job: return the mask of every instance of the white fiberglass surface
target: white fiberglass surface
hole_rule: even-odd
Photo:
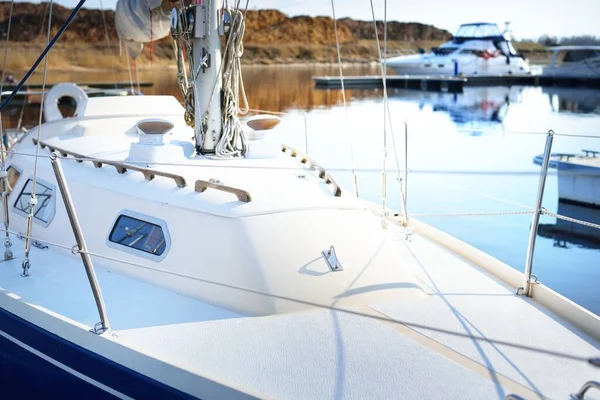
[[[0,262],[0,287],[4,292],[25,302],[51,311],[85,325],[92,327],[100,321],[90,286],[83,266],[79,258],[71,258],[57,253],[49,248],[43,250],[33,247],[30,255],[31,265],[29,277],[22,277],[23,241],[13,237],[13,249],[15,256],[14,260]],[[95,271],[101,288],[112,329],[117,330],[177,324],[227,318],[238,318],[243,316],[186,297],[171,291],[114,273],[103,269],[96,264]]]

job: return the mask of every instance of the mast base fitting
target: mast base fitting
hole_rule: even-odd
[[[196,146],[196,150],[197,154],[206,155],[211,155],[215,154],[215,149],[209,150],[204,149],[199,146]]]

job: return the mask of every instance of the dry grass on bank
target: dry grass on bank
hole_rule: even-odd
[[[50,53],[48,66],[50,70],[74,71],[83,69],[98,70],[127,69],[127,62],[124,52],[120,55],[118,41],[110,44],[64,43],[59,42]],[[315,45],[293,44],[266,45],[261,44],[246,44],[242,62],[247,65],[256,64],[298,64],[333,63],[337,62],[337,53],[335,45]],[[11,42],[8,48],[7,71],[22,71],[28,69],[39,55],[43,48],[42,43]],[[376,40],[361,40],[354,43],[341,45],[342,61],[346,63],[370,63],[379,61]],[[150,65],[150,52],[147,46],[137,61],[139,69],[175,67],[172,48],[168,40],[153,44],[152,53],[153,63]],[[388,56],[417,53],[419,48],[429,50],[440,45],[441,41],[388,41]],[[517,42],[515,47],[527,57],[537,62],[547,60],[548,54],[540,44],[525,42]]]

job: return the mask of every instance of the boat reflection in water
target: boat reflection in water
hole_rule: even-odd
[[[445,112],[458,127],[479,127],[471,132],[482,134],[481,123],[501,124],[506,116],[511,104],[516,104],[521,102],[523,87],[502,87],[465,87],[463,93],[458,94],[454,93],[426,92],[422,91],[401,89],[393,91],[393,96],[401,98],[406,101],[418,102],[420,110],[429,105],[434,112]]]
[[[574,88],[552,87],[545,87],[541,90],[547,95],[553,111],[558,112],[570,112],[586,114],[600,114],[600,90],[587,88]]]
[[[555,247],[560,247],[567,248],[572,245],[584,248],[595,249],[600,249],[600,230],[595,228],[559,219],[553,224],[540,224],[538,228],[538,235],[542,237],[553,239]],[[600,224],[600,208],[572,203],[564,200],[559,200],[558,205],[557,214],[597,224]]]

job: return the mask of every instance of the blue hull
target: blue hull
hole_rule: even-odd
[[[120,394],[134,398],[188,399],[193,397],[168,386],[63,339],[24,320],[0,308],[0,364],[0,398],[63,398],[108,399],[116,397],[100,386],[105,386]],[[51,360],[45,359],[25,347],[31,347]],[[77,376],[67,369],[76,371],[84,376]]]

